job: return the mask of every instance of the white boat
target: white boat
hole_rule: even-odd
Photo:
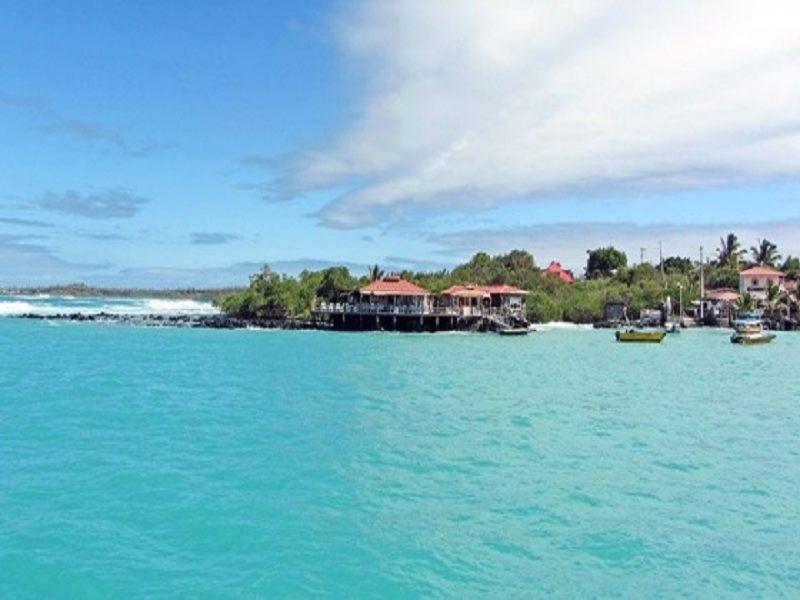
[[[741,319],[734,322],[734,332],[729,340],[733,343],[743,345],[754,345],[770,343],[777,336],[764,330],[763,324],[760,319]]]
[[[497,333],[501,335],[514,336],[527,335],[530,330],[526,327],[511,327],[503,329],[497,329]]]

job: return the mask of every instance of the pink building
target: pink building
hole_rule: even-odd
[[[574,279],[573,275],[571,271],[563,268],[558,261],[552,261],[549,266],[545,269],[543,271],[544,274],[552,274],[557,276],[563,281],[568,284],[572,284]]]

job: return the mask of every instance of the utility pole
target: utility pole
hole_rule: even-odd
[[[701,323],[704,322],[704,299],[705,295],[704,286],[704,269],[703,248],[704,247],[700,246],[700,315]]]
[[[644,260],[644,255],[646,248],[642,247],[640,247],[640,264],[643,264]]]

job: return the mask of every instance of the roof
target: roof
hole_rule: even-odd
[[[482,286],[477,286],[470,284],[464,285],[454,285],[441,292],[441,295],[447,295],[463,297],[483,297],[489,295],[485,288]]]
[[[459,285],[454,285],[441,292],[441,295],[447,295],[465,297],[482,297],[490,295],[524,295],[529,293],[514,286],[508,285],[496,285],[482,286],[470,284]]]
[[[704,300],[712,300],[728,302],[735,302],[739,297],[739,293],[736,291],[729,288],[721,288],[717,289],[706,290]]]
[[[488,293],[492,295],[497,295],[501,294],[506,295],[524,295],[528,294],[528,291],[522,290],[515,286],[507,285],[492,285],[488,286],[483,286],[484,290]]]
[[[374,281],[360,289],[361,294],[386,295],[404,295],[408,296],[421,295],[428,295],[431,293],[420,286],[396,276],[387,276],[379,280]]]
[[[783,272],[767,267],[759,266],[755,266],[748,269],[744,270],[739,273],[740,276],[770,276],[785,277],[785,274]]]
[[[569,283],[573,283],[573,276],[570,270],[565,269],[556,261],[552,261],[548,267],[542,271],[546,274],[554,274],[560,277],[564,282]]]

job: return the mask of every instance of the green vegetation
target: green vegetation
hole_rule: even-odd
[[[689,258],[674,256],[665,258],[661,264],[642,263],[629,266],[626,254],[609,246],[587,251],[585,273],[576,273],[574,284],[567,284],[555,275],[547,274],[540,269],[529,252],[517,249],[495,256],[479,251],[469,261],[452,269],[427,272],[402,271],[396,274],[435,293],[457,284],[497,285],[508,284],[529,291],[526,302],[528,319],[532,322],[564,321],[578,323],[592,323],[602,319],[606,301],[622,301],[627,305],[629,314],[634,318],[641,310],[656,308],[669,296],[676,311],[681,298],[684,309],[700,298],[701,264]],[[319,303],[343,302],[347,295],[384,276],[384,270],[377,264],[368,267],[362,276],[353,275],[346,267],[337,266],[317,271],[303,271],[296,277],[276,274],[266,264],[260,272],[252,275],[246,287],[209,290],[191,288],[164,290],[94,288],[81,283],[6,291],[42,294],[85,296],[117,296],[192,299],[212,302],[228,315],[246,319],[302,319],[310,317],[313,307]],[[739,270],[756,265],[778,267],[791,279],[800,278],[800,258],[789,256],[782,262],[775,244],[764,238],[750,248],[750,263],[736,235],[731,233],[721,239],[715,258],[702,266],[705,289],[728,288],[739,290]],[[740,297],[740,307],[796,316],[800,308],[797,297],[775,287],[761,304],[752,296]]]
[[[753,261],[754,264],[774,268],[776,267],[781,258],[777,251],[777,246],[765,238],[762,240],[758,240],[758,246],[752,246],[750,250]]]
[[[436,293],[458,283],[471,283],[479,285],[509,284],[529,291],[526,304],[529,319],[533,322],[563,321],[579,323],[590,323],[602,319],[605,302],[612,300],[623,300],[634,315],[643,309],[657,307],[667,295],[673,297],[676,308],[681,286],[685,304],[699,297],[699,268],[688,259],[675,257],[664,260],[664,277],[658,265],[642,264],[628,268],[625,254],[609,246],[590,252],[587,267],[593,275],[589,278],[578,279],[570,286],[557,276],[544,273],[536,266],[533,255],[523,250],[513,250],[506,254],[491,256],[484,252],[477,252],[468,263],[456,266],[452,271],[421,272],[401,271],[398,275]],[[383,271],[375,264],[361,277],[354,277],[346,267],[333,267],[319,271],[304,271],[296,278],[278,275],[265,266],[261,272],[252,276],[246,289],[229,294],[216,303],[221,309],[232,316],[244,318],[307,318],[316,302],[341,302],[346,295],[373,281]]]
[[[605,303],[612,300],[625,302],[631,315],[637,315],[641,310],[656,308],[669,296],[675,310],[681,297],[685,308],[700,297],[700,264],[686,257],[667,257],[658,265],[647,263],[629,266],[625,253],[610,246],[588,251],[585,274],[570,286],[554,275],[548,275],[536,266],[533,255],[523,250],[515,249],[506,254],[493,256],[479,251],[469,262],[455,267],[452,271],[421,272],[401,271],[398,275],[436,293],[456,284],[472,283],[479,285],[509,284],[529,291],[526,304],[529,321],[535,322],[562,321],[578,323],[590,323],[602,320]],[[341,302],[346,295],[383,276],[384,272],[377,264],[369,267],[363,277],[355,277],[344,267],[333,267],[319,271],[304,271],[296,278],[276,274],[267,266],[250,278],[250,285],[245,289],[227,294],[215,302],[227,314],[244,318],[306,318],[316,302]],[[780,259],[776,246],[764,238],[751,248],[753,263],[747,264],[737,236],[731,233],[721,239],[716,259],[704,265],[702,269],[706,289],[725,287],[738,289],[739,269],[754,264],[775,265]],[[770,296],[766,308],[797,303],[788,298],[779,297],[776,289]],[[783,268],[797,274],[800,270],[800,259],[788,257]],[[755,298],[741,298],[741,305],[756,308]]]

